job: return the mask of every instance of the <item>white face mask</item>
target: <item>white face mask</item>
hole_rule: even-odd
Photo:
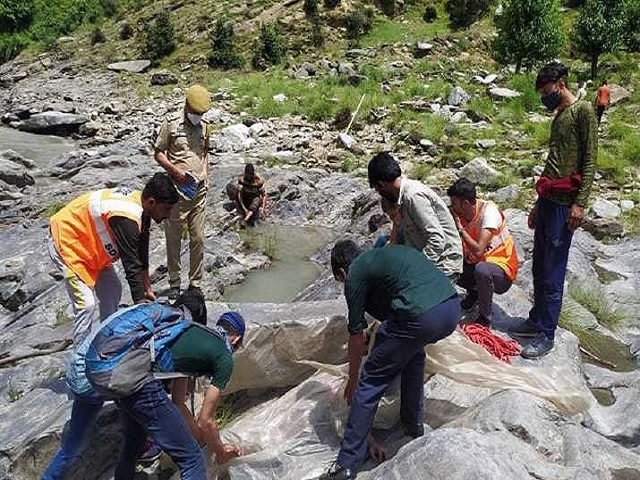
[[[187,112],[187,117],[190,122],[195,126],[197,126],[200,124],[202,117],[202,115],[198,115],[190,112]]]

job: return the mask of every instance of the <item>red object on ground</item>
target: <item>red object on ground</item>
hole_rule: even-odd
[[[519,355],[522,348],[519,343],[513,340],[503,338],[495,334],[486,326],[474,323],[460,325],[462,330],[471,341],[482,346],[494,356],[507,363],[511,363],[511,356]]]

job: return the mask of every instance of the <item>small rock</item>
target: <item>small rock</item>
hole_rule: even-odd
[[[273,95],[273,100],[278,103],[283,103],[287,100],[287,96],[285,94],[281,93],[279,94]]]
[[[415,45],[414,52],[414,57],[417,58],[422,58],[431,53],[433,48],[433,44],[426,42],[419,42]]]
[[[456,86],[450,94],[448,98],[448,104],[453,106],[457,106],[464,105],[469,101],[470,97],[468,93],[465,90],[458,86]]]
[[[601,198],[597,198],[591,206],[589,212],[596,218],[615,218],[619,216],[621,212],[621,209],[611,201]]]
[[[141,73],[148,69],[151,64],[150,60],[132,60],[130,61],[116,62],[108,65],[107,68],[110,70],[119,72],[120,71],[127,71],[133,73]]]
[[[488,94],[493,97],[501,99],[504,98],[516,98],[521,96],[521,93],[507,88],[501,87],[493,87],[488,90]]]
[[[488,165],[487,160],[483,157],[476,157],[460,169],[460,176],[468,179],[477,184],[485,185],[490,184],[497,180],[500,176],[500,172]]]
[[[161,72],[156,72],[151,76],[150,83],[152,85],[159,85],[159,86],[163,85],[178,84],[178,77],[174,73],[167,71],[159,71]]]
[[[620,207],[622,211],[627,211],[631,210],[635,207],[635,203],[631,200],[621,200],[620,203]]]
[[[476,147],[480,149],[488,149],[494,147],[497,143],[495,139],[477,139],[475,142]]]

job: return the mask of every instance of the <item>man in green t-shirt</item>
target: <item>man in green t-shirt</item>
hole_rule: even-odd
[[[535,187],[539,197],[528,218],[529,227],[535,229],[532,270],[534,287],[534,303],[527,320],[512,332],[522,336],[532,336],[533,340],[523,348],[521,355],[526,358],[538,358],[548,353],[554,347],[554,337],[562,304],[564,282],[570,247],[574,230],[580,226],[593,182],[597,155],[597,122],[592,105],[588,102],[577,102],[567,85],[568,68],[561,63],[553,62],[544,66],[537,75],[536,88],[543,104],[549,110],[558,112],[552,122],[549,143],[549,154],[542,174]]]
[[[348,345],[349,377],[343,396],[351,406],[340,452],[334,465],[321,479],[345,480],[354,478],[367,453],[368,439],[379,400],[392,381],[399,375],[401,379],[401,398],[400,417],[406,433],[414,438],[423,435],[424,406],[423,402],[424,386],[425,345],[445,338],[456,329],[460,313],[460,302],[450,280],[428,259],[419,250],[401,245],[389,245],[362,253],[353,241],[346,240],[336,243],[331,252],[331,263],[334,277],[345,284],[345,295],[348,307],[348,328],[350,335]],[[366,346],[364,332],[366,326],[365,311],[383,322],[376,334],[375,344],[365,362],[358,382],[358,375]]]

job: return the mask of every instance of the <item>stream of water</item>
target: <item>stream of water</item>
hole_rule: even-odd
[[[318,276],[320,272],[319,266],[308,258],[332,238],[333,232],[325,228],[319,227],[310,227],[262,225],[242,232],[245,243],[250,251],[260,251],[271,257],[273,262],[270,268],[263,270],[255,270],[250,272],[245,281],[238,285],[234,285],[227,288],[223,297],[225,301],[234,302],[259,302],[286,303],[292,301],[298,292],[313,282]]]
[[[40,167],[44,167],[50,165],[55,158],[68,152],[75,148],[74,142],[66,138],[48,135],[42,135],[24,132],[15,129],[4,127],[0,127],[0,151],[10,149],[15,151],[24,157],[34,161]]]

